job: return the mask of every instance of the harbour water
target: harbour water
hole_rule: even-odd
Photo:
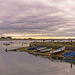
[[[29,43],[33,41],[36,41],[34,40],[12,40],[13,44],[12,42],[12,45],[8,46],[3,45],[3,43],[10,42],[12,41],[0,41],[0,75],[74,75],[75,73],[75,65],[74,65],[70,63],[57,61],[53,61],[49,59],[48,59],[38,56],[37,57],[31,54],[29,54],[26,52],[12,52],[8,51],[10,52],[5,52],[6,47],[8,49],[14,49],[22,47],[26,47],[29,46]],[[26,42],[27,44],[24,44],[22,45],[23,42]]]

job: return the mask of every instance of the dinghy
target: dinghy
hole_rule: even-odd
[[[28,48],[28,50],[33,50],[37,48],[38,47],[32,47]]]
[[[51,48],[46,49],[40,50],[40,52],[47,52],[53,49]]]
[[[65,45],[64,47],[54,50],[50,51],[51,54],[53,54],[61,52],[65,50]]]
[[[36,49],[38,53],[41,49],[42,50],[48,48],[46,47],[37,47]]]
[[[62,55],[62,56],[66,58],[71,57],[75,55],[75,51],[70,51],[72,52],[68,52]]]
[[[4,43],[2,44],[6,46],[11,45],[10,43]]]

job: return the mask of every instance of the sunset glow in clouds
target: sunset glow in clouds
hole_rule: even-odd
[[[0,34],[12,36],[16,36],[20,35],[18,36],[31,37],[49,37],[58,36],[62,37],[67,36],[75,36],[75,0],[0,0]]]

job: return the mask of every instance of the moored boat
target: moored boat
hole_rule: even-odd
[[[48,47],[37,47],[36,50],[39,51],[47,48]]]
[[[9,43],[3,43],[3,45],[7,46],[11,44]]]
[[[61,52],[65,50],[65,46],[63,47],[62,47],[58,49],[50,51],[51,54],[53,54]]]
[[[51,48],[46,49],[40,50],[40,52],[47,52],[53,49]]]
[[[68,52],[62,55],[62,56],[66,58],[73,57],[75,55],[75,51],[70,51],[72,52]]]
[[[38,47],[32,47],[28,48],[28,50],[33,50],[37,48]]]

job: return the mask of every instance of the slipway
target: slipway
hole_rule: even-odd
[[[75,55],[75,51],[71,51],[71,52],[66,53],[61,56],[68,58],[66,57],[71,57]]]

